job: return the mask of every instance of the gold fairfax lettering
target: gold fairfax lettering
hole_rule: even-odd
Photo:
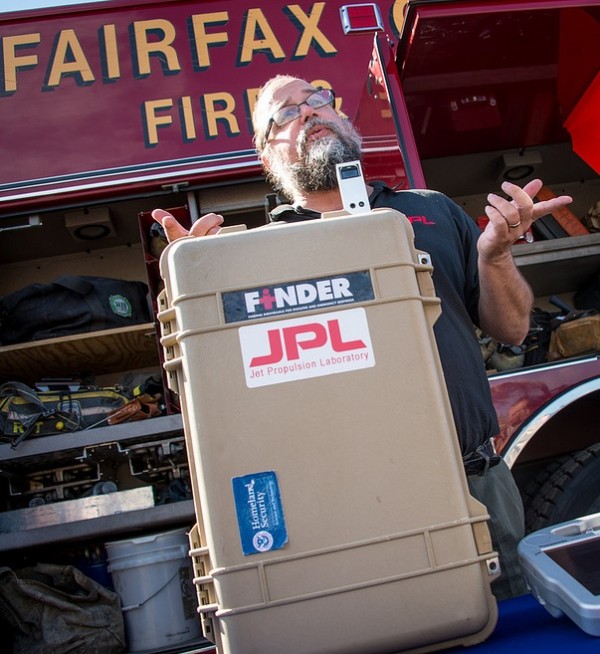
[[[211,63],[210,59],[209,46],[211,45],[216,46],[228,44],[229,37],[227,32],[218,32],[208,33],[206,30],[207,25],[222,25],[227,23],[229,19],[228,12],[223,11],[206,14],[195,15],[191,16],[194,38],[195,55],[198,68],[203,69],[210,67]]]
[[[247,11],[244,23],[244,29],[242,37],[242,44],[239,62],[242,65],[250,63],[253,57],[255,52],[264,52],[268,58],[276,61],[285,59],[285,54],[266,18],[260,8],[252,8]],[[263,37],[258,36],[258,31]]]
[[[17,56],[17,48],[25,46],[33,46],[39,44],[41,40],[40,33],[26,34],[6,37],[2,39],[3,64],[4,92],[11,93],[17,91],[17,70],[20,68],[30,68],[38,65],[38,56],[35,54]]]
[[[142,21],[134,22],[135,51],[137,62],[138,76],[146,76],[151,74],[150,56],[155,55],[160,57],[164,70],[170,73],[179,72],[181,68],[176,50],[173,46],[176,36],[175,26],[169,21],[162,19]],[[149,38],[152,33],[159,37],[155,41]]]
[[[102,38],[104,46],[104,50],[102,53],[105,69],[105,79],[114,80],[119,79],[121,74],[118,53],[118,45],[116,33],[116,26],[112,24],[102,26]]]
[[[288,9],[303,29],[301,36],[293,56],[293,58],[301,58],[306,57],[313,41],[323,54],[329,57],[337,52],[336,48],[319,28],[318,23],[325,7],[325,2],[319,2],[314,4],[310,13],[306,14],[299,5],[289,5]]]
[[[48,74],[46,87],[55,87],[59,85],[64,75],[77,75],[82,83],[90,83],[95,81],[95,77],[88,62],[74,29],[61,30],[59,34],[52,63]]]

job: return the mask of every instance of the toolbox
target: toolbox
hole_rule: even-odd
[[[189,538],[204,632],[222,654],[390,654],[402,651],[429,651],[483,641],[494,629],[498,610],[489,586],[500,570],[492,548],[485,508],[469,494],[433,331],[441,306],[434,292],[430,257],[414,248],[412,226],[402,214],[385,208],[362,214],[333,214],[316,220],[174,241],[164,250],[160,266],[165,285],[158,304],[168,383],[180,396],[197,520]]]

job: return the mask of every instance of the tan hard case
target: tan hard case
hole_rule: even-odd
[[[198,522],[190,537],[203,630],[223,654],[390,654],[403,651],[422,652],[481,642],[494,630],[498,610],[489,585],[498,573],[498,561],[491,545],[485,509],[469,495],[432,328],[441,308],[435,296],[428,255],[413,248],[414,233],[408,220],[396,211],[379,209],[363,215],[339,215],[305,222],[175,241],[167,247],[160,262],[165,289],[161,295],[159,316],[168,382],[180,396]],[[321,372],[314,376],[249,386],[240,332],[254,326],[262,338],[281,327],[310,324],[326,314],[328,326],[358,310],[364,313],[371,347],[369,366]],[[306,310],[227,322],[223,299],[236,292],[348,276],[358,272],[370,278],[374,299],[331,306],[307,305]],[[242,548],[242,526],[239,522],[231,480],[247,480],[264,471],[275,476],[287,542],[276,549],[245,554]],[[296,339],[296,355],[318,349],[319,340],[306,332]],[[366,339],[346,337],[352,344]]]

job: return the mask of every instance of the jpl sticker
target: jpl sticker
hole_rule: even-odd
[[[244,555],[249,555],[283,548],[288,540],[280,493],[276,475],[272,470],[231,479],[232,484],[242,548]]]
[[[375,366],[375,360],[366,313],[363,307],[244,326],[239,329],[239,334],[246,384],[250,388],[269,385],[321,376],[350,372]]]

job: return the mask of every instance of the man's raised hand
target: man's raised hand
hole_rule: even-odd
[[[217,234],[224,220],[222,215],[211,213],[207,214],[195,221],[189,231],[182,226],[175,218],[172,214],[162,209],[154,209],[151,214],[154,220],[163,226],[168,242],[171,242],[183,237],[192,236],[196,237]]]

